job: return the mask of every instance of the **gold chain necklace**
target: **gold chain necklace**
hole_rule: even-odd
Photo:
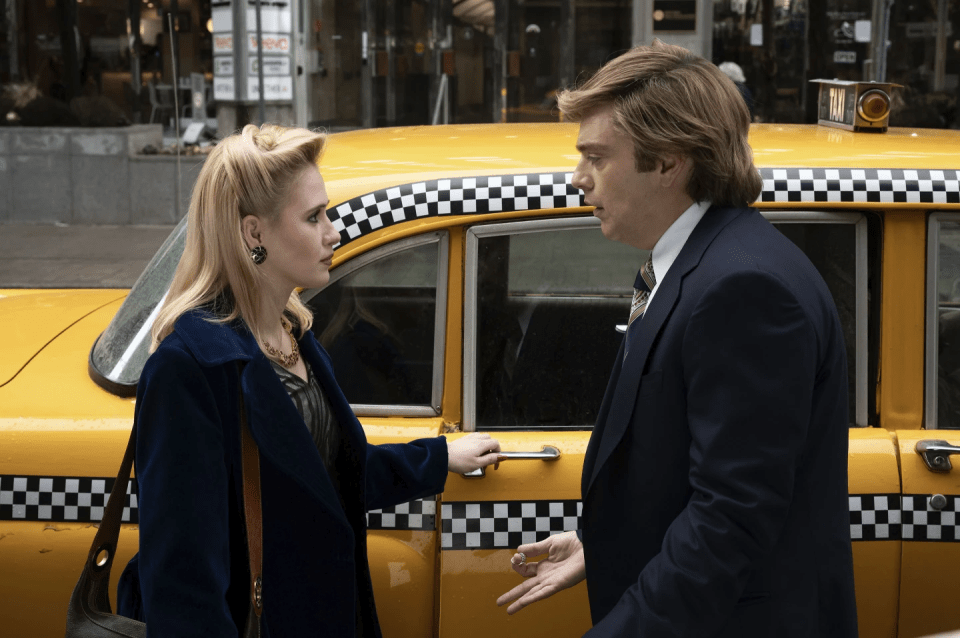
[[[290,337],[291,347],[291,353],[288,355],[277,349],[274,348],[264,340],[263,344],[265,352],[279,361],[281,365],[286,368],[290,368],[297,364],[299,360],[299,348],[297,342],[293,337],[292,332],[292,326],[286,318],[282,316],[281,323],[283,328]]]

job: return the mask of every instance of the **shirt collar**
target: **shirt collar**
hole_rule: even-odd
[[[653,268],[657,287],[664,278],[676,259],[692,232],[712,204],[708,201],[695,202],[681,214],[679,218],[668,228],[654,246],[652,253]]]

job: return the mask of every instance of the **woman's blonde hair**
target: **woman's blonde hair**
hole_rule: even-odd
[[[241,219],[252,214],[268,222],[275,219],[286,202],[296,178],[307,168],[316,167],[326,143],[326,134],[266,124],[261,127],[246,125],[241,132],[219,142],[204,162],[193,191],[189,210],[185,249],[162,307],[152,328],[151,351],[155,350],[163,339],[172,332],[177,319],[190,310],[203,306],[213,307],[217,322],[228,323],[241,317],[262,346],[261,327],[256,317],[265,277],[252,259],[241,230]],[[287,303],[285,312],[299,328],[301,336],[312,325],[312,314],[294,290]]]
[[[708,200],[716,204],[740,206],[755,202],[762,189],[762,180],[753,162],[752,151],[747,140],[750,120],[749,111],[736,85],[709,61],[681,47],[665,44],[658,40],[651,46],[639,46],[610,61],[580,87],[558,94],[558,105],[567,120],[578,121],[596,108],[612,105],[614,121],[620,129],[632,138],[637,171],[649,171],[669,155],[680,155],[692,159],[693,169],[686,191],[695,202]]]

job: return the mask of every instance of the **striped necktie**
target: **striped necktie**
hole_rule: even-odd
[[[631,307],[628,326],[642,315],[646,307],[650,294],[656,283],[652,260],[652,255],[643,265],[638,274],[635,283],[634,294]]]

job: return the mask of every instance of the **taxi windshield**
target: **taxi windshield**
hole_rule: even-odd
[[[107,328],[95,342],[89,357],[89,372],[93,380],[104,389],[120,396],[133,396],[143,367],[149,355],[150,337],[151,328],[171,283],[178,263],[184,249],[186,233],[186,217],[180,221],[140,275],[121,307]]]

